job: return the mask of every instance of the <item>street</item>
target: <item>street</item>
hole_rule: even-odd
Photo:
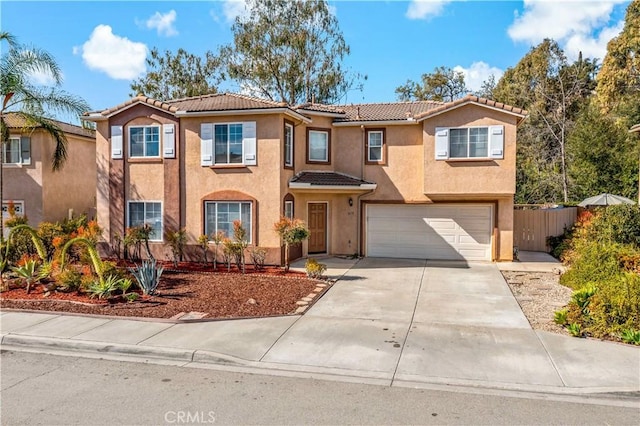
[[[495,394],[466,393],[460,390],[449,391],[377,386],[299,378],[268,376],[152,364],[57,356],[3,350],[1,357],[1,425],[108,424],[112,425],[129,424],[143,425],[158,424],[618,424],[637,424],[640,413],[640,399],[631,400],[625,395],[608,406],[572,397],[538,395],[513,397]]]

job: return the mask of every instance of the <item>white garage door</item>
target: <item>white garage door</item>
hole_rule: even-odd
[[[367,256],[378,257],[459,260],[491,260],[491,240],[493,217],[493,205],[449,205],[367,205],[366,240]]]

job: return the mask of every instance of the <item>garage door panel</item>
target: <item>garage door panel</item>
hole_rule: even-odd
[[[492,223],[492,205],[403,205],[372,205],[367,207],[367,221],[366,226],[367,256],[416,258],[425,259],[443,259],[490,260]]]

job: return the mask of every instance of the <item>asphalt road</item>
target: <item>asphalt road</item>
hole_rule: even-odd
[[[2,351],[0,369],[1,391],[1,425],[35,425],[80,424],[84,425],[235,424],[507,424],[636,424],[640,415],[640,400],[619,399],[626,406],[617,406],[615,398],[611,405],[578,402],[570,397],[489,395],[485,394],[377,386],[307,379],[244,374],[204,369],[36,354],[23,352]]]

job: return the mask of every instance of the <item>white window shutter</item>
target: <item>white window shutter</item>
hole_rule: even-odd
[[[213,166],[213,124],[209,123],[202,123],[200,137],[201,135],[201,166]]]
[[[21,159],[21,163],[24,165],[30,165],[31,163],[31,142],[30,137],[24,137],[24,136],[20,138]]]
[[[163,154],[164,158],[176,158],[176,147],[175,124],[163,124]]]
[[[504,126],[489,126],[489,157],[493,159],[504,159]]]
[[[449,128],[435,127],[435,160],[445,160],[449,158]]]
[[[256,131],[256,122],[243,122],[243,141],[244,163],[246,165],[257,165],[257,154]]]
[[[123,126],[111,126],[111,155],[112,159],[123,159]]]

